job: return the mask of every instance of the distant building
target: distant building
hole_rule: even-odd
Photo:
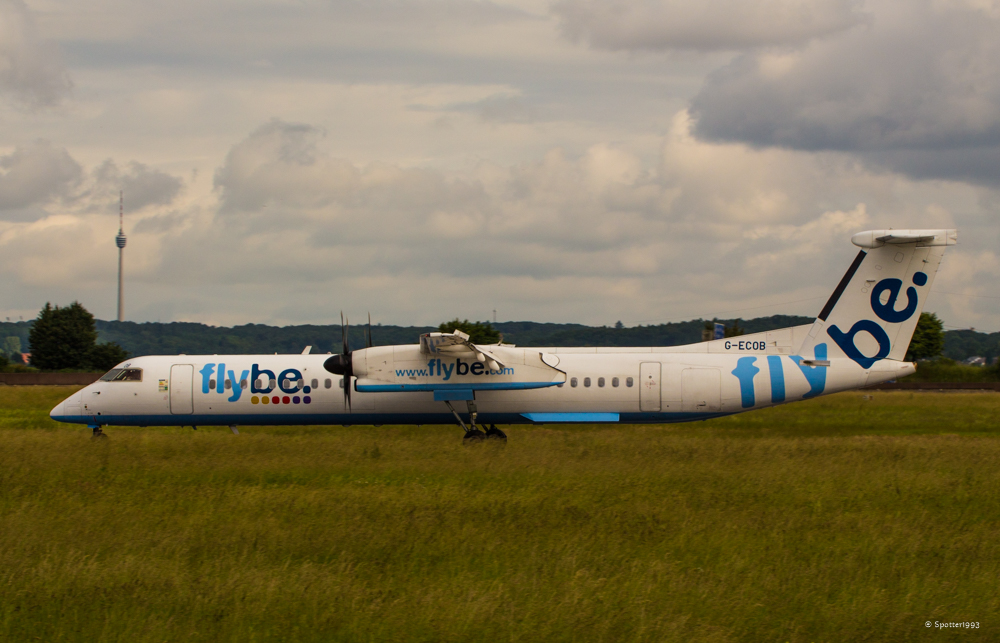
[[[963,364],[974,366],[987,366],[986,358],[979,356],[970,357],[963,361]]]
[[[30,365],[31,353],[19,353],[20,358],[21,362],[25,365]]]

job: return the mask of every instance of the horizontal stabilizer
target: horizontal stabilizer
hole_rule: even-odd
[[[894,245],[913,243],[920,247],[956,245],[957,241],[957,231],[953,229],[927,230],[891,230],[872,230],[859,233],[852,236],[852,244],[862,248],[878,248],[887,244]]]

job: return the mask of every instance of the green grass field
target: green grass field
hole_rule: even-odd
[[[294,427],[186,430],[109,428],[109,440],[91,440],[87,429],[51,423],[46,412],[74,389],[67,387],[0,387],[0,641],[828,641],[997,640],[1000,636],[1000,394],[986,393],[850,393],[708,422],[664,427],[511,427],[509,443],[463,446],[456,427]],[[979,621],[980,630],[945,631],[924,627],[926,621]]]

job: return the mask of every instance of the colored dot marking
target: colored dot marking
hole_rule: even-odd
[[[271,399],[266,396],[262,396],[261,398],[261,402],[264,404],[269,404],[270,400]]]
[[[295,404],[299,404],[300,403],[300,399],[299,396],[293,396],[292,398],[292,402]]]
[[[280,402],[280,398],[277,396],[273,396],[272,399],[272,403],[275,404],[279,404]]]
[[[251,403],[256,405],[257,404],[259,403],[259,400],[257,396],[252,396],[251,399]]]
[[[309,404],[311,403],[311,399],[310,396],[306,395],[308,396],[304,396],[303,401],[305,404]]]
[[[289,396],[284,396],[282,399],[282,403],[287,404],[291,403],[290,402],[290,400]]]

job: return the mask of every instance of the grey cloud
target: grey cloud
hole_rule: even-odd
[[[743,54],[726,67],[712,74],[691,104],[697,122],[696,133],[703,138],[807,150],[838,150],[859,152],[876,163],[920,177],[954,178],[995,183],[1000,181],[1000,170],[995,163],[983,167],[978,162],[996,158],[1000,143],[1000,47],[1000,15],[991,15],[972,4],[901,0],[877,0],[870,5],[874,15],[870,27],[851,30],[822,41],[813,42],[798,51],[756,51]]]
[[[250,243],[257,249],[269,238],[267,255],[286,258],[279,270],[286,279],[312,279],[316,271],[377,276],[406,274],[443,275],[458,279],[475,276],[631,278],[655,274],[669,266],[684,266],[685,273],[707,262],[706,241],[729,237],[738,244],[745,220],[779,222],[807,221],[817,208],[809,193],[824,173],[791,153],[774,152],[766,163],[758,153],[700,145],[687,134],[687,119],[680,118],[660,168],[646,167],[638,158],[613,146],[599,145],[576,157],[554,149],[536,162],[506,167],[483,163],[474,171],[452,176],[444,172],[378,163],[360,167],[322,150],[323,131],[309,125],[271,121],[234,146],[216,173],[215,186],[221,192],[222,208],[206,238],[225,237],[230,244]],[[226,279],[239,280],[246,269],[242,260],[225,262]],[[798,187],[788,191],[785,181]]]
[[[43,140],[39,140],[27,145],[18,147],[9,155],[0,157],[0,210],[15,210],[46,203],[54,198],[67,196],[82,176],[82,168],[69,154],[64,148],[58,148]]]
[[[688,318],[772,302],[809,299],[792,312],[815,313],[851,260],[850,233],[897,223],[947,225],[935,211],[922,219],[893,200],[905,178],[868,172],[845,156],[707,143],[691,137],[687,115],[679,114],[664,142],[660,162],[651,164],[614,145],[596,145],[580,155],[555,149],[531,162],[503,166],[484,162],[461,173],[380,163],[356,164],[329,154],[320,128],[272,120],[233,146],[215,176],[222,210],[203,204],[143,215],[130,233],[135,309],[229,323],[252,320],[285,323],[335,317],[340,309],[362,311],[370,305],[377,319],[416,322],[461,303],[463,310],[500,308],[501,316],[601,322],[607,309],[624,319]],[[34,288],[57,288],[86,276],[92,292],[113,292],[113,221],[95,212],[9,227],[0,238],[0,268]],[[987,265],[975,279],[977,289],[1000,272],[995,253],[984,251],[966,261]],[[947,191],[929,186],[931,200]],[[956,259],[975,241],[956,249]]]
[[[335,193],[348,193],[356,188],[358,173],[352,164],[319,156],[317,144],[325,135],[321,129],[308,125],[273,120],[259,128],[229,151],[222,166],[216,170],[213,186],[222,193],[222,211],[257,211],[271,203],[298,206],[320,206],[329,203]]]
[[[335,158],[319,149],[318,144],[325,135],[321,129],[308,125],[274,120],[259,128],[229,151],[222,166],[215,172],[214,185],[222,194],[222,213],[259,212],[271,203],[288,216],[308,210],[321,209],[326,217],[340,215],[346,218],[361,216],[363,224],[370,224],[372,211],[384,216],[401,213],[424,214],[436,208],[467,201],[475,190],[460,182],[446,180],[441,174],[427,170],[402,168],[387,164],[374,164],[362,169],[346,160]],[[389,230],[379,230],[379,234],[391,235],[399,231],[399,227]]]
[[[410,104],[407,109],[420,112],[451,113],[468,113],[476,115],[484,122],[507,123],[528,123],[543,120],[538,107],[532,104],[524,96],[498,93],[476,101],[446,104],[442,106],[432,106],[421,104]]]
[[[169,205],[180,192],[184,182],[179,178],[135,161],[129,162],[124,171],[112,160],[108,159],[92,171],[94,183],[88,195],[94,200],[114,201],[118,191],[122,189],[129,210],[133,211],[152,205]]]
[[[49,206],[57,200],[63,213],[117,212],[118,190],[124,189],[129,210],[133,211],[152,205],[166,205],[172,202],[183,185],[179,178],[134,161],[130,162],[123,171],[110,159],[88,172],[63,148],[54,146],[49,141],[39,140],[30,144],[16,147],[10,155],[0,156],[0,211],[3,219],[21,221],[38,219],[48,214]]]
[[[866,18],[859,8],[859,0],[705,0],[694,2],[687,0],[561,0],[553,4],[552,10],[559,18],[563,34],[573,40],[586,40],[593,47],[611,50],[652,50],[685,49],[704,51],[798,44],[844,30],[861,22]]]
[[[72,85],[55,46],[44,41],[39,34],[33,18],[23,0],[0,0],[0,91],[31,107],[55,105],[68,95]]]

